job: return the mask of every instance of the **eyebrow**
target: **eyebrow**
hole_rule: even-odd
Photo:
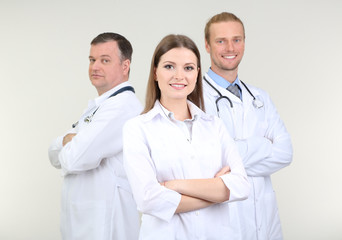
[[[224,37],[218,37],[214,39],[217,40],[225,40],[229,38]],[[232,36],[231,39],[239,38],[243,38],[243,36],[239,35],[235,35],[237,36]]]
[[[169,61],[166,61],[162,62],[162,64],[170,63],[173,64],[177,64],[175,62]],[[186,63],[183,65],[190,65],[188,64],[196,65],[198,64],[191,62],[190,63]]]
[[[108,55],[101,55],[100,58],[103,57],[105,57],[112,58]],[[96,57],[90,56],[88,57],[90,58],[94,58]]]

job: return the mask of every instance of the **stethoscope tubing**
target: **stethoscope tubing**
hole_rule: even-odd
[[[233,108],[233,104],[229,97],[222,95],[220,91],[216,88],[207,80],[205,76],[203,76],[204,79],[209,86],[217,92],[219,96],[215,101],[216,108],[218,117],[220,117],[220,113],[218,105],[218,103],[221,99],[225,99],[229,102],[231,110],[231,112],[230,116],[233,124],[234,138],[234,140],[237,136],[237,131],[236,126],[237,126],[235,113],[235,109]],[[263,103],[255,97],[246,85],[247,84],[243,83],[240,79],[240,81],[246,89],[248,92],[253,98],[253,106],[256,108],[261,108],[263,105]]]
[[[205,76],[203,76],[204,79],[208,85],[218,93],[219,97],[217,98],[215,102],[217,111],[219,114],[219,110],[218,103],[221,99],[226,99],[229,103],[231,108],[233,108],[233,104],[231,100],[227,96],[223,96],[220,91],[209,82]],[[253,105],[255,108],[259,108],[263,107],[263,103],[259,100],[257,99],[256,98],[244,82],[240,80],[240,81],[248,92],[253,98]]]

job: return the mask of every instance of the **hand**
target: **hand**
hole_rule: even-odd
[[[223,167],[220,171],[215,174],[215,178],[222,176],[222,175],[230,173],[231,171],[229,166],[224,166],[226,167]]]
[[[161,182],[159,183],[160,185],[165,187],[171,190],[177,191],[177,184],[178,180],[171,180],[169,181]]]
[[[71,141],[74,136],[76,136],[76,134],[75,133],[71,133],[66,135],[65,135],[63,139],[63,146],[64,146],[69,142]]]

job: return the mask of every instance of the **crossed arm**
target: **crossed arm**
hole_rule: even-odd
[[[223,181],[220,177],[221,176],[230,172],[229,165],[221,169],[215,176],[214,178],[206,179],[181,179],[168,181],[159,183],[167,188],[175,191],[181,194],[181,200],[176,210],[176,214],[177,213],[187,212],[207,207],[211,205],[229,200],[230,190],[226,186]]]
[[[69,142],[73,139],[72,138],[76,136],[76,133],[70,133],[66,135],[63,137],[63,146],[64,146]]]

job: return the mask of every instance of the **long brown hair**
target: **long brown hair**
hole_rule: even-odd
[[[196,55],[197,59],[197,65],[199,68],[196,85],[192,93],[187,96],[187,99],[194,103],[197,106],[204,111],[204,104],[202,84],[201,64],[200,59],[200,53],[195,43],[188,37],[184,35],[176,35],[172,34],[164,37],[157,46],[154,52],[151,63],[150,71],[147,88],[146,94],[145,107],[143,113],[145,113],[152,109],[154,105],[156,100],[160,100],[161,94],[157,81],[155,81],[155,70],[158,66],[161,57],[167,52],[172,49],[177,48],[185,48],[190,50]]]

